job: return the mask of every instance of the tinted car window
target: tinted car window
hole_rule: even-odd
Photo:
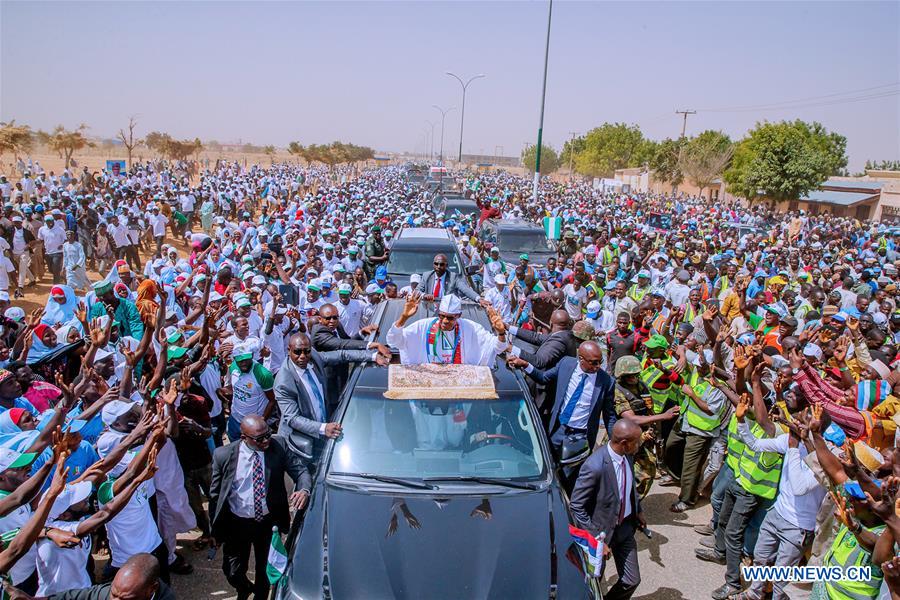
[[[510,230],[500,232],[499,246],[503,252],[507,251],[519,253],[538,252],[555,252],[554,247],[550,244],[541,230]]]
[[[535,478],[543,476],[545,467],[535,427],[524,399],[477,400],[473,401],[442,400],[404,401],[379,398],[353,397],[343,420],[343,433],[335,447],[330,470],[343,473],[363,473],[406,478],[469,476],[507,479],[512,478]]]
[[[433,260],[436,252],[408,249],[392,249],[388,266],[388,272],[392,274],[410,274],[417,273],[424,274],[433,269]],[[448,270],[459,275],[461,270],[456,252],[448,254]]]

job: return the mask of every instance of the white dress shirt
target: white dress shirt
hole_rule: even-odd
[[[596,380],[596,374],[585,374],[587,375],[581,396],[580,396],[568,422],[566,425],[575,429],[587,429],[591,406],[591,401]],[[579,364],[575,369],[569,382],[567,388],[564,402],[560,408],[559,417],[561,417],[563,412],[576,389],[584,373]]]
[[[315,421],[320,422],[319,431],[319,435],[324,436],[325,432],[327,415],[322,414],[322,406],[318,403],[318,399],[310,384],[308,377],[306,373],[309,372],[313,379],[324,404],[325,398],[325,392],[320,380],[313,369],[303,369],[298,366],[296,368],[303,386],[312,406],[312,412]]]
[[[241,441],[238,453],[238,457],[233,484],[228,499],[230,509],[235,516],[252,519],[256,517],[254,506],[253,473],[253,454],[258,455],[263,472],[265,472],[265,457],[263,452],[251,449],[245,442]],[[264,497],[262,503],[262,515],[268,514],[268,507]]]
[[[625,456],[617,454],[608,443],[606,447],[613,464],[616,478],[617,490],[617,494],[620,498],[620,501],[624,500],[624,511],[620,508],[623,520],[632,514],[633,508],[631,502],[631,488],[633,477],[630,466]],[[622,497],[622,492],[624,486],[624,499]]]

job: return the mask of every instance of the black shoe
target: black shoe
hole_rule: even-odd
[[[183,556],[179,554],[174,562],[169,565],[169,572],[180,575],[187,575],[193,573],[194,569],[192,565],[185,560]]]
[[[691,507],[686,503],[681,501],[677,501],[670,506],[670,511],[674,513],[681,513],[686,511]]]
[[[696,557],[702,560],[722,565],[726,565],[726,561],[725,557],[719,554],[713,549],[704,548],[695,548],[695,553]]]
[[[694,526],[694,531],[699,534],[707,536],[715,535],[715,530],[708,524],[701,525]]]
[[[16,299],[24,297],[24,293],[23,293],[21,288],[19,288],[15,290],[14,294],[14,298]]]
[[[737,594],[742,591],[740,587],[735,587],[730,585],[726,583],[712,592],[712,598],[715,600],[725,600],[732,596]]]

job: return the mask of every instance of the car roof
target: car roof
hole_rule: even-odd
[[[543,227],[539,225],[520,219],[492,219],[488,221],[498,229],[503,230],[539,230],[543,231]]]
[[[411,239],[432,241],[449,242],[449,235],[446,229],[430,227],[422,227],[420,228],[403,228],[398,234],[395,243],[401,239],[407,240]]]
[[[372,319],[378,323],[378,332],[374,340],[380,343],[386,343],[387,333],[392,325],[399,317],[406,302],[401,299],[383,300]],[[492,370],[496,389],[500,396],[522,394],[522,383],[517,372],[508,368],[503,361],[497,361]],[[387,369],[367,368],[361,373],[353,392],[354,396],[358,390],[367,389],[382,391],[387,390]],[[488,329],[491,328],[486,310],[478,304],[463,300],[462,318],[471,320]],[[419,305],[416,315],[409,320],[408,325],[419,320],[436,316],[435,304],[422,301]]]

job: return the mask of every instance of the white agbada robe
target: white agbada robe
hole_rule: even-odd
[[[476,322],[466,319],[458,319],[460,331],[460,350],[462,364],[491,366],[495,357],[506,349],[508,344],[499,340],[496,336]],[[426,346],[428,331],[435,318],[424,318],[402,328],[392,325],[387,335],[386,342],[400,351],[401,364],[426,364],[430,362]]]
[[[157,458],[157,464],[159,468],[153,479],[157,494],[158,514],[157,522],[160,534],[168,549],[170,564],[176,560],[176,537],[178,533],[185,533],[197,527],[196,518],[190,506],[188,497],[184,482],[184,474],[173,442],[167,438],[164,445],[160,448]]]

